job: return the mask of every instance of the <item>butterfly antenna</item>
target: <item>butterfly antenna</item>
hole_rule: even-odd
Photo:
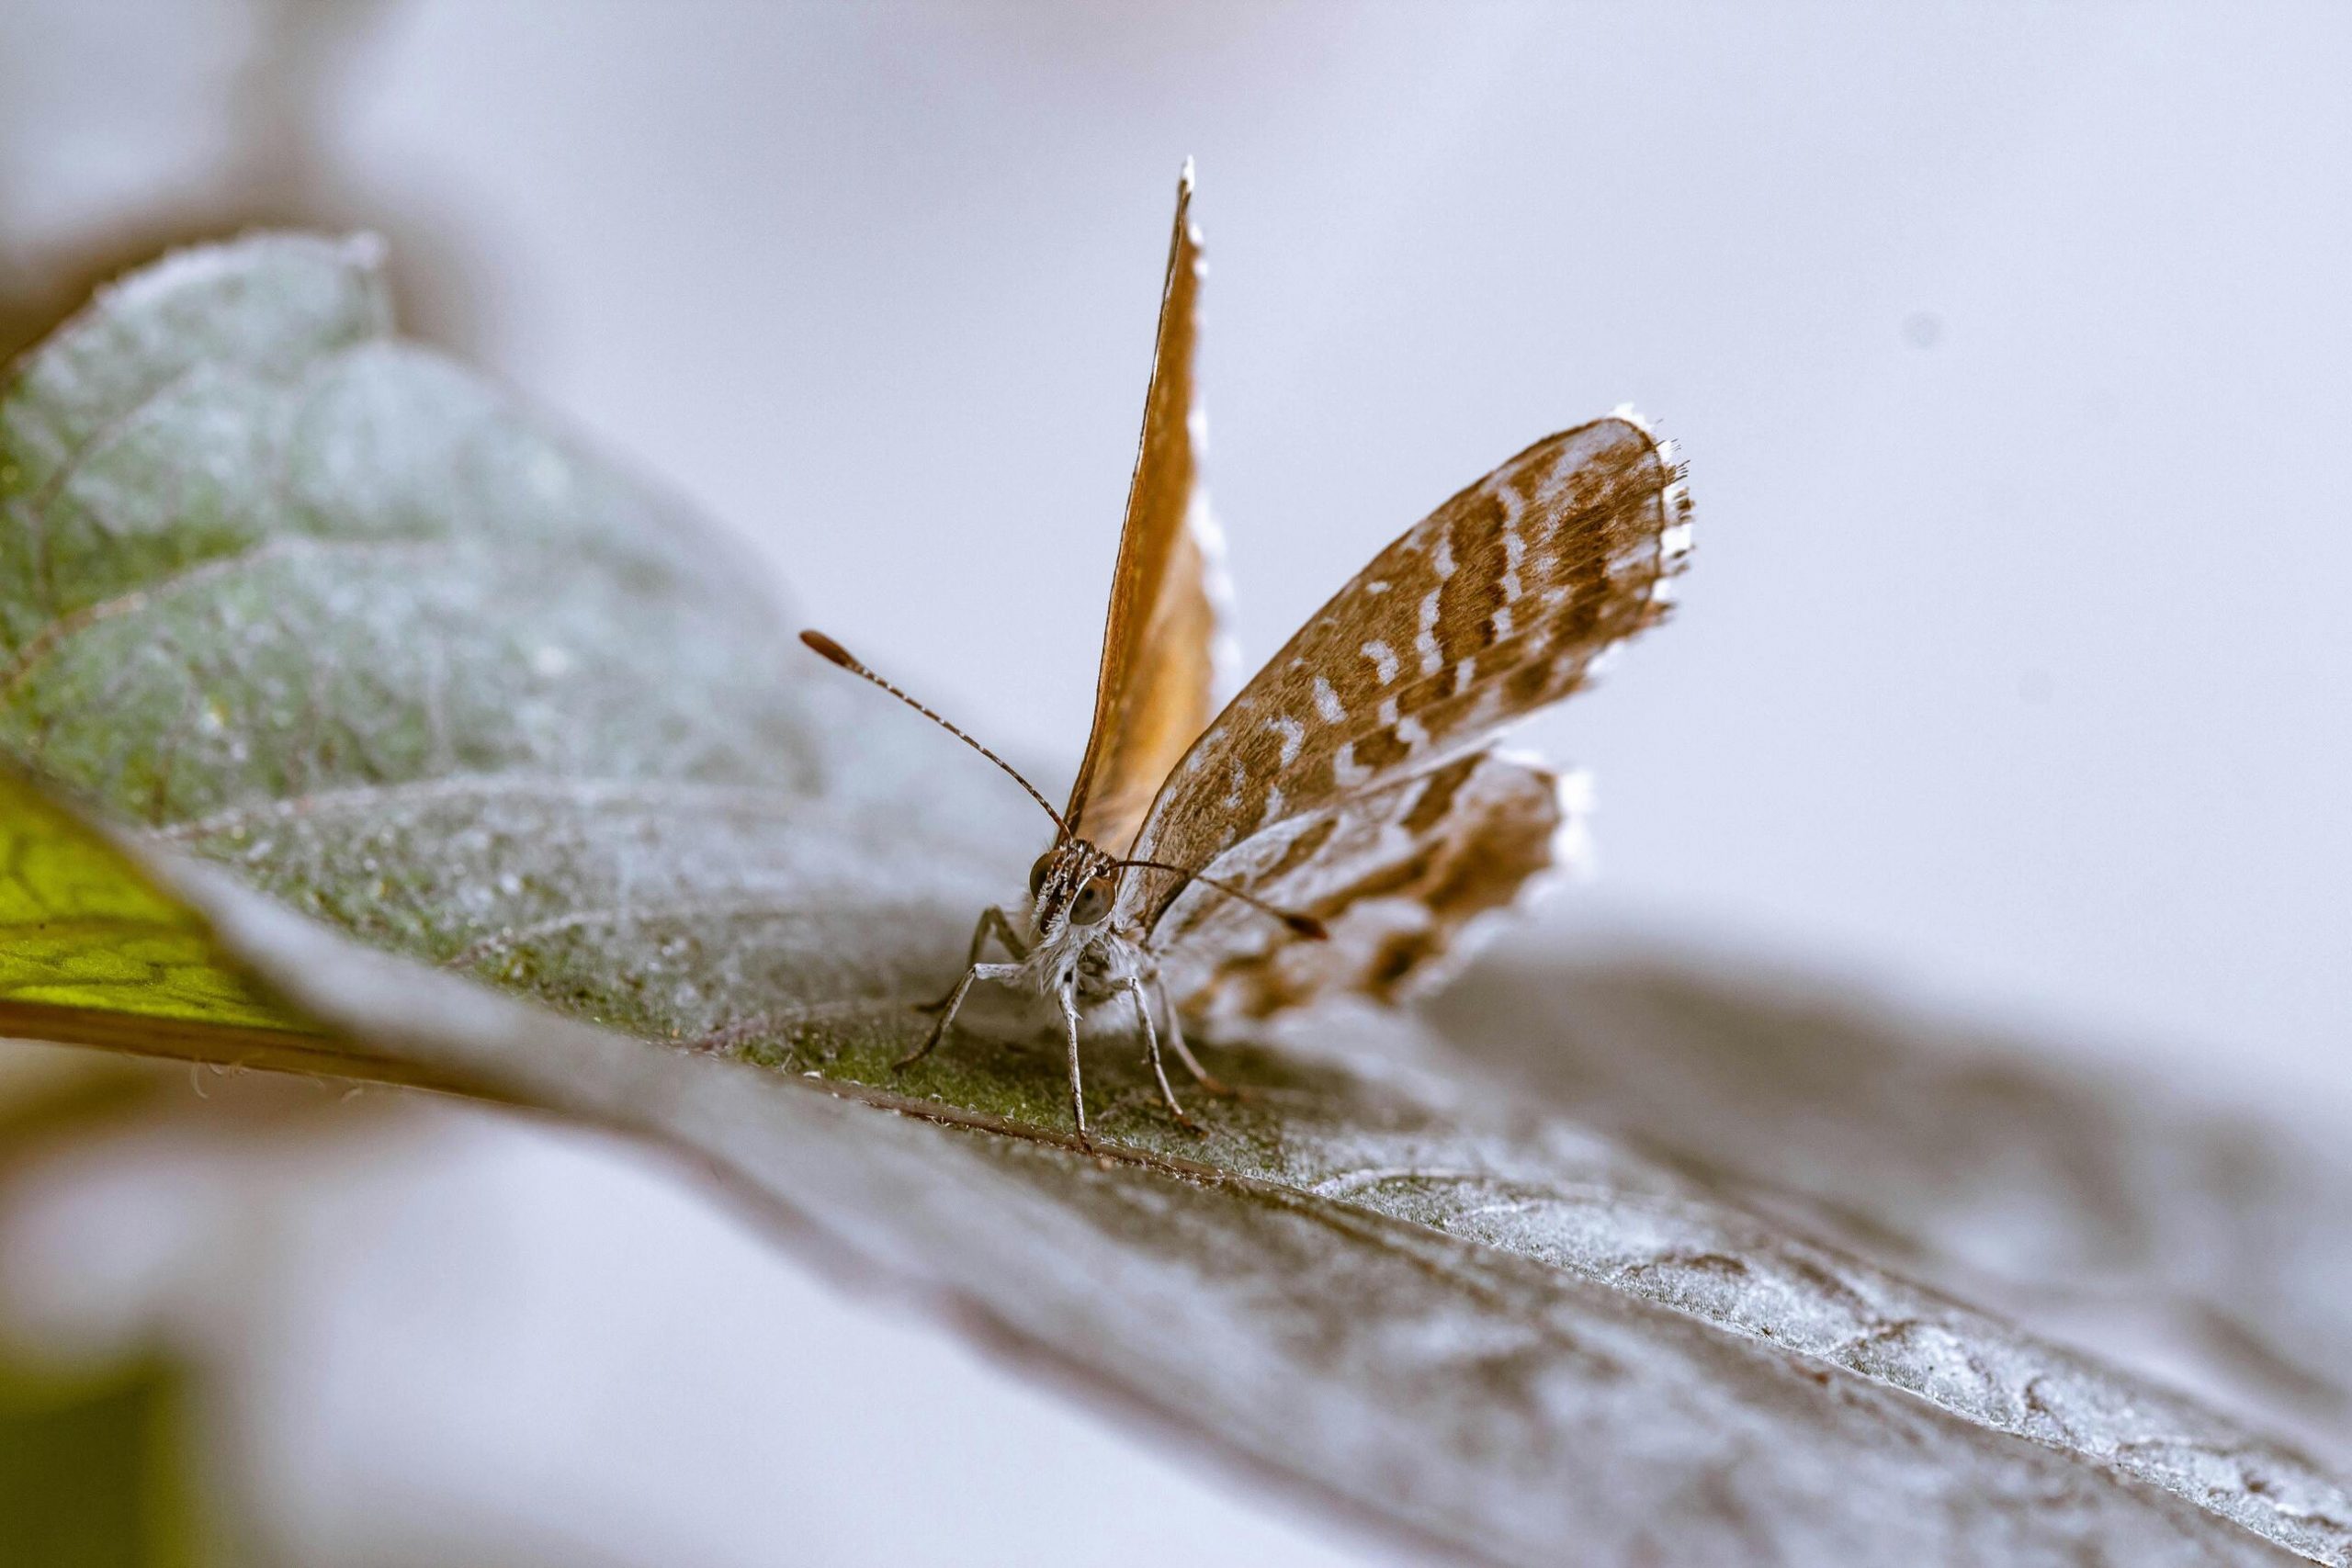
[[[981,754],[1015,781],[1054,819],[1063,838],[1070,837],[1070,829],[1062,815],[1014,768],[967,733],[858,660],[833,639],[811,628],[799,633],[799,640],[821,657],[876,685],[930,719]]]
[[[1307,914],[1281,908],[1228,883],[1183,867],[1145,859],[1124,859],[1113,863],[1116,867],[1137,866],[1171,872],[1199,882],[1252,907],[1280,920],[1295,933],[1313,940],[1326,940],[1329,932],[1322,921]]]

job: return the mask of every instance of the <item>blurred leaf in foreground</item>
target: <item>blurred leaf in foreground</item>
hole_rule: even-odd
[[[1484,1561],[1963,1562],[2352,1561],[2352,1494],[2305,1458],[2157,1385],[1956,1302],[1778,1218],[1769,1195],[1677,1170],[1490,1089],[1408,1019],[1329,1019],[1299,1031],[1308,1054],[1228,1043],[1211,1065],[1251,1091],[1195,1139],[1161,1118],[1139,1061],[1093,1059],[1106,1152],[1069,1139],[1052,1026],[1006,1007],[900,1081],[887,1068],[922,1026],[910,1007],[954,972],[971,909],[1018,883],[1035,824],[940,736],[811,685],[758,578],[674,505],[611,472],[458,368],[391,337],[367,247],[281,237],[177,257],[123,285],[25,365],[0,400],[0,745],[43,781],[124,826],[116,855],[79,818],[4,796],[17,867],[96,856],[123,880],[153,874],[206,913],[225,951],[326,1028],[307,1065],[519,1100],[664,1141],[722,1179],[844,1276],[911,1293],[989,1345],[1394,1539]],[[190,1055],[159,1002],[104,1043]],[[1419,1065],[1376,1080],[1326,1064],[1365,1055],[1377,1036]],[[50,960],[101,965],[112,935],[92,925],[87,953]]]
[[[0,1562],[54,1568],[190,1568],[203,1558],[187,1474],[182,1378],[168,1363],[150,1358],[97,1374],[39,1375],[0,1360]]]

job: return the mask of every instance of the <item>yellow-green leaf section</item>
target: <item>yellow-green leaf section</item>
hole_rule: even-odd
[[[270,996],[224,952],[202,918],[155,886],[114,845],[19,776],[0,771],[0,1032],[94,1043],[134,1043],[140,1036],[219,1034],[224,1054],[281,1034],[315,1035],[318,1032]]]

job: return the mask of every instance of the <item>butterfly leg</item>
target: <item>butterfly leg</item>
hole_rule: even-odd
[[[1177,1009],[1162,986],[1159,987],[1162,1009],[1167,1021],[1170,1044],[1181,1062],[1204,1089],[1215,1096],[1232,1097],[1238,1092],[1207,1071],[1193,1055],[1185,1040]]]
[[[1190,1130],[1199,1130],[1173,1094],[1162,1064],[1158,1034],[1150,1011],[1144,985],[1139,977],[1129,976],[1123,984],[1133,999],[1148,1047],[1148,1058],[1169,1111],[1179,1124]]]
[[[989,935],[995,934],[1003,947],[1016,960],[1027,958],[1027,948],[1001,907],[990,906],[979,916],[970,940],[967,960],[967,968],[978,964]],[[917,1011],[938,1012],[949,1008],[960,998],[963,982],[959,981],[950,991],[934,1001],[916,1004]]]
[[[1079,1138],[1082,1144],[1091,1144],[1084,1107],[1079,1042],[1080,1016],[1072,984],[1065,982],[1057,993],[1067,1024],[1069,1081],[1074,1119]]]
[[[926,1056],[937,1046],[954,1020],[972,985],[979,979],[1007,983],[1021,976],[1023,970],[1019,964],[975,964],[969,967],[943,1004],[940,1015],[921,1044],[893,1064],[894,1070],[906,1067]]]

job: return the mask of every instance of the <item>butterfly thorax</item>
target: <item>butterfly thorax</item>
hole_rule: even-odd
[[[1113,920],[1120,869],[1114,857],[1088,841],[1074,837],[1062,840],[1038,858],[1031,872],[1030,952],[1023,967],[1040,990],[1050,993],[1072,983],[1087,995],[1102,995],[1141,968],[1141,950],[1132,940],[1114,930]]]

